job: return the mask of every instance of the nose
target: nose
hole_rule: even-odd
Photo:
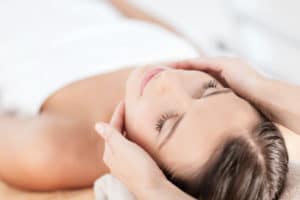
[[[164,96],[168,95],[167,96],[171,95],[174,91],[177,83],[176,82],[176,78],[174,73],[173,70],[169,70],[167,69],[159,73],[158,76],[154,77],[154,80],[151,81],[155,82],[153,85],[153,92],[155,96],[160,96],[160,97]]]
[[[168,69],[163,71],[154,78],[153,82],[155,82],[153,85],[153,95],[157,97],[158,98],[165,98],[169,100],[176,101],[184,102],[188,99],[188,95],[183,86],[182,81],[178,73],[178,70],[172,69]]]

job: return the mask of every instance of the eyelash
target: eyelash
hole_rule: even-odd
[[[179,113],[173,112],[169,112],[171,113],[166,113],[162,115],[161,116],[159,120],[157,121],[156,125],[156,129],[159,133],[160,132],[164,124],[167,120],[172,118],[174,117],[178,117],[179,115]]]
[[[216,80],[210,80],[209,83],[208,81],[204,87],[204,89],[212,88],[216,88],[218,84]]]
[[[156,129],[159,133],[160,132],[164,124],[167,120],[172,118],[174,117],[178,117],[179,115],[179,113],[169,112],[171,113],[166,113],[160,116],[160,117],[156,124]],[[216,88],[218,84],[216,80],[210,80],[209,83],[208,81],[204,87],[205,89],[212,88]]]

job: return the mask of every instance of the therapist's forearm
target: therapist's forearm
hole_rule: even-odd
[[[276,80],[266,79],[267,78],[261,80],[252,90],[249,94],[247,98],[257,106],[259,110],[260,110],[270,119],[275,122],[280,124],[293,131],[300,134],[300,86],[295,85],[285,82]]]
[[[161,200],[196,200],[179,189],[170,182],[166,180],[163,180],[161,181],[153,187],[144,189],[139,191],[136,195],[138,200],[154,200],[152,199]]]

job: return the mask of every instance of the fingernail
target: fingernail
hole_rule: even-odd
[[[105,125],[101,123],[97,123],[95,126],[96,131],[104,138],[106,138],[107,135]]]

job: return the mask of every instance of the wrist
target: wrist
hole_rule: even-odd
[[[148,183],[144,184],[141,184],[141,186],[137,191],[136,195],[137,199],[141,199],[145,200],[150,199],[159,199],[157,198],[160,194],[161,195],[164,193],[170,192],[172,188],[171,187],[171,183],[164,177],[158,177],[160,178],[155,178],[146,182]]]
[[[161,188],[167,188],[171,185],[169,185],[170,183],[164,175],[165,174],[160,174],[162,175],[156,176],[157,177],[151,179],[151,180],[148,184],[148,188],[152,190],[157,190]]]
[[[182,191],[170,182],[165,178],[155,183],[155,184],[148,188],[143,189],[143,193],[142,191],[139,195],[136,195],[137,199],[150,200],[156,199],[173,200],[196,200],[184,192]]]
[[[146,177],[143,179],[141,179],[141,181],[138,185],[138,187],[133,191],[137,199],[150,199],[149,197],[153,195],[154,192],[160,190],[158,189],[166,187],[167,184],[165,183],[167,180],[163,175],[161,176],[154,176]]]

